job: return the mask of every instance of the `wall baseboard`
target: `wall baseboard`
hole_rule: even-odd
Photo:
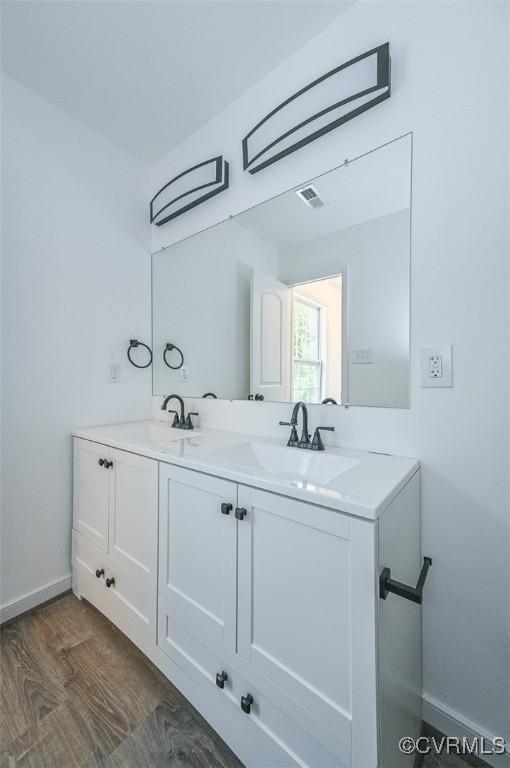
[[[71,573],[44,586],[10,602],[0,606],[0,625],[10,620],[67,591],[71,589]]]
[[[483,737],[487,745],[497,736],[505,738],[508,734],[492,734],[486,731],[476,724],[466,719],[461,715],[437,700],[423,693],[423,720],[447,736],[452,736],[461,738],[465,737],[471,741],[475,737]],[[510,745],[507,741],[505,754],[499,755],[480,755],[481,759],[494,768],[510,768]]]

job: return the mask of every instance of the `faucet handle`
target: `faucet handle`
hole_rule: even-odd
[[[197,412],[189,412],[187,417],[186,420],[185,425],[186,429],[193,429],[194,427],[191,417],[192,416],[197,416],[200,414]]]
[[[311,447],[313,451],[314,450],[322,451],[325,450],[320,433],[321,430],[334,431],[336,428],[329,426],[322,427],[320,426],[315,429],[315,431]]]
[[[169,415],[170,414],[173,413],[174,415],[173,424],[172,422],[172,427],[175,428],[179,425],[179,417],[177,411],[173,410],[168,410]]]
[[[297,434],[296,425],[289,422],[280,421],[278,425],[287,426],[291,426],[291,433],[289,439],[287,443],[287,447],[293,447],[298,445],[299,439]]]

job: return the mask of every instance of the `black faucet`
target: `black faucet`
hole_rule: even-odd
[[[191,416],[199,414],[195,412],[190,412],[186,418],[185,413],[185,408],[183,398],[176,394],[171,394],[164,399],[161,409],[166,411],[168,402],[173,399],[178,399],[180,406],[180,416],[176,411],[170,410],[167,412],[174,413],[174,420],[172,426],[174,428],[192,430],[194,427]]]
[[[291,434],[287,443],[287,447],[295,447],[305,449],[316,450],[321,451],[325,449],[320,436],[320,430],[334,431],[334,427],[317,427],[314,434],[313,441],[310,441],[310,435],[308,432],[308,414],[306,406],[304,402],[300,401],[295,404],[292,414],[290,422],[279,421],[279,425],[291,426]],[[298,418],[300,408],[303,414],[301,438],[298,438],[297,431]]]
[[[308,414],[306,406],[304,402],[300,401],[295,404],[292,414],[290,422],[286,422],[280,421],[279,424],[292,427],[290,437],[287,444],[290,447],[308,448],[310,445],[310,436],[308,432]],[[303,414],[302,425],[302,431],[301,438],[298,440],[297,431],[298,418],[300,408]]]

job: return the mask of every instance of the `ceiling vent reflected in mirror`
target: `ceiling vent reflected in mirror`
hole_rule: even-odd
[[[310,184],[296,191],[296,193],[300,199],[308,206],[315,209],[324,207],[325,203],[320,194],[317,188],[312,184]]]

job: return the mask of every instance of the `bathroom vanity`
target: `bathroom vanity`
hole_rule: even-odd
[[[380,598],[380,572],[387,566],[393,578],[414,585],[421,571],[419,463],[411,459],[330,448],[321,453],[287,448],[282,442],[205,429],[184,432],[154,421],[78,430],[74,434],[73,591],[93,604],[123,631],[182,692],[220,734],[248,768],[354,766],[358,768],[408,766],[414,758],[400,754],[397,743],[402,736],[418,736],[421,724],[421,605],[393,594]]]

